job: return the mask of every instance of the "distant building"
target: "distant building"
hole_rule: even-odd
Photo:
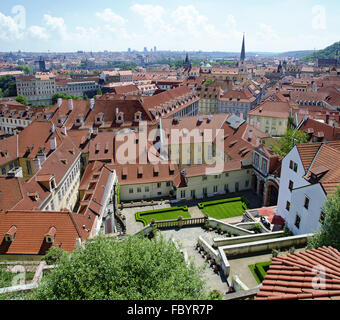
[[[20,76],[16,77],[17,95],[23,95],[27,98],[28,102],[34,105],[44,105],[42,104],[50,105],[52,101],[52,97],[56,92],[56,76],[51,73],[42,73],[40,72],[35,75]]]
[[[288,120],[290,112],[290,106],[288,102],[282,102],[266,101],[258,106],[258,107],[252,110],[248,114],[248,122],[256,127],[262,131],[269,134],[273,136],[281,136],[285,134],[287,130]]]

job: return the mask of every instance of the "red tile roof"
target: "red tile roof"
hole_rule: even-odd
[[[23,179],[21,178],[14,178],[0,177],[0,212],[12,209],[17,203],[23,199],[23,193],[22,189]]]
[[[84,240],[87,234],[81,230],[82,222],[75,213],[65,212],[52,212],[30,211],[10,211],[6,213],[0,213],[0,254],[25,254],[44,255],[49,248],[54,245],[59,246],[65,251],[72,252],[75,248],[77,238]],[[13,242],[9,243],[4,240],[4,236],[12,226],[16,226],[17,228]],[[46,243],[45,236],[49,231],[51,227],[55,227],[56,231],[55,236],[55,240],[53,245]]]
[[[266,276],[255,299],[256,300],[294,300],[317,299],[337,300],[340,299],[340,255],[339,251],[331,247],[323,247],[317,249],[302,251],[297,253],[279,256],[273,259]],[[313,286],[313,279],[318,276],[325,281],[317,281],[318,287]]]
[[[248,115],[255,116],[273,117],[280,118],[288,118],[290,109],[290,106],[288,102],[267,101],[265,101],[257,107],[249,112]]]

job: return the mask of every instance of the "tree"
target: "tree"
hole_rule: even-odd
[[[199,272],[191,262],[189,266],[185,261],[183,254],[178,251],[172,241],[167,241],[161,237],[150,240],[143,237],[131,236],[121,240],[103,237],[99,236],[86,242],[85,248],[79,247],[69,256],[62,256],[57,267],[43,280],[41,284],[33,293],[31,298],[41,300],[168,300],[207,299],[205,284]]]
[[[52,103],[53,105],[57,103],[58,98],[66,99],[81,100],[82,98],[80,97],[69,95],[58,93],[57,93],[52,96]]]
[[[203,83],[202,87],[207,87],[213,83],[215,81],[213,79],[209,78]]]
[[[22,70],[27,76],[29,74],[31,70],[29,66],[25,65],[27,66],[20,66],[19,69]]]
[[[97,94],[98,95],[102,95],[103,94],[101,89],[98,89]]]
[[[30,105],[29,104],[28,101],[26,97],[22,95],[18,95],[16,98],[16,101],[26,106]]]
[[[63,250],[59,247],[57,246],[53,246],[55,247],[50,248],[46,254],[42,259],[42,261],[44,261],[49,265],[53,265],[58,263],[64,256],[68,255],[68,252],[67,252]]]
[[[307,143],[308,141],[308,135],[304,132],[299,130],[295,130],[295,131],[289,128],[288,127],[286,134],[277,140],[278,144],[279,145],[272,145],[273,150],[274,152],[282,157],[284,157],[291,151],[294,146],[298,144]]]
[[[318,248],[324,246],[331,246],[339,250],[340,250],[340,196],[340,184],[337,189],[333,195],[329,195],[326,200],[323,207],[324,216],[324,220],[320,230],[320,232],[316,233],[313,238],[309,241],[309,247]]]

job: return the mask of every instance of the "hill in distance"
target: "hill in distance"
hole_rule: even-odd
[[[306,56],[302,59],[301,60],[305,62],[316,61],[316,59],[334,59],[336,55],[339,51],[340,54],[340,41],[333,44],[322,50],[317,51],[314,53],[310,54]]]

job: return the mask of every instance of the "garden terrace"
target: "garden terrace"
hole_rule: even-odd
[[[136,221],[142,222],[145,226],[149,225],[152,221],[152,220],[157,221],[172,220],[176,220],[180,217],[185,218],[190,218],[190,215],[188,211],[188,206],[183,206],[185,207],[175,207],[156,210],[140,212],[137,212],[135,216],[136,217]]]
[[[237,198],[224,199],[220,200],[200,203],[199,202],[198,206],[202,213],[208,215],[208,216],[219,220],[233,217],[242,216],[248,208],[248,200],[242,196]]]

